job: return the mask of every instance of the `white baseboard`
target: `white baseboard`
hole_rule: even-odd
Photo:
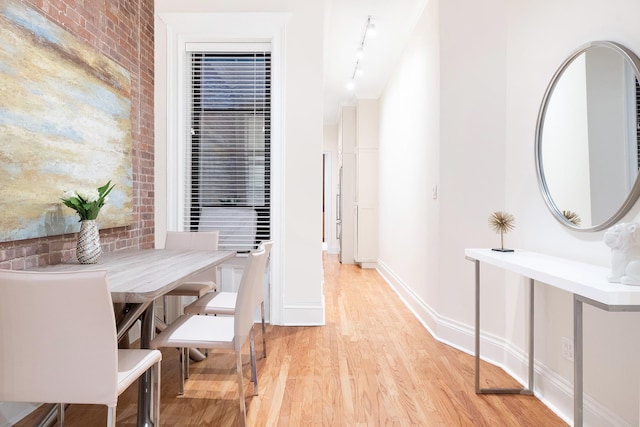
[[[325,318],[324,295],[321,304],[297,304],[285,305],[283,309],[283,326],[321,326],[325,324]]]
[[[475,355],[475,328],[440,315],[425,303],[382,262],[378,261],[378,272],[435,339],[468,354]],[[534,360],[534,392],[536,397],[571,426],[573,419],[573,384],[539,362]],[[521,384],[526,385],[528,374],[528,354],[505,339],[482,331],[480,343],[482,359],[501,368]],[[612,411],[589,396],[584,394],[584,419],[588,421],[587,425],[600,426],[631,427],[629,423],[622,419]]]
[[[363,269],[376,269],[377,267],[376,262],[370,262],[356,261],[357,264]]]

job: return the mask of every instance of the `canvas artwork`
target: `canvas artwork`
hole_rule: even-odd
[[[75,232],[79,230],[78,215],[62,204],[61,198],[65,191],[97,188],[110,180],[116,184],[98,218],[99,228],[108,228],[130,224],[133,218],[132,187],[131,85],[129,73],[119,65],[78,40],[72,35],[37,12],[14,0],[0,0],[0,241],[10,241]]]

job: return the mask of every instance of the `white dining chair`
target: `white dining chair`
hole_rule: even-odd
[[[168,297],[179,297],[179,314],[183,314],[183,306],[182,297],[193,297],[198,298],[210,292],[218,290],[215,282],[217,269],[218,268],[214,267],[193,276],[174,289],[165,294],[162,299],[163,314],[163,318],[161,322],[156,321],[156,329],[160,331],[164,330],[169,319],[167,315],[168,305]],[[217,230],[193,232],[187,231],[168,231],[166,234],[165,245],[165,249],[172,250],[193,250],[214,251],[219,249],[219,231]],[[189,349],[189,357],[200,362],[207,356],[196,349]],[[188,379],[188,369],[184,372]]]
[[[184,308],[185,314],[227,315],[234,315],[237,296],[237,292],[220,291],[208,293],[201,297]],[[264,305],[264,285],[256,287],[256,292],[253,293],[252,304],[254,311],[259,305],[261,310],[261,319],[263,348],[263,357],[267,358],[266,339],[265,310]],[[273,242],[270,239],[261,243],[266,252],[267,263]]]
[[[212,251],[218,250],[219,236],[219,231],[195,232],[188,232],[168,231],[166,235],[165,245],[165,249],[197,250]],[[170,296],[189,296],[200,297],[209,292],[216,289],[215,279],[216,273],[216,269],[214,268],[200,273],[182,283],[176,288],[166,294]]]
[[[255,350],[253,331],[253,294],[257,285],[263,283],[263,277],[266,260],[266,252],[264,247],[251,252],[239,286],[234,317],[221,316],[182,315],[154,338],[151,343],[152,348],[172,347],[180,350],[182,361],[180,365],[180,394],[184,394],[184,370],[188,369],[188,358],[185,353],[186,349],[190,347],[214,350],[233,350],[236,355],[236,364],[241,420],[242,426],[246,425],[246,411],[243,378],[241,349],[246,340],[250,338],[250,355],[254,387],[254,395],[258,395],[258,381],[256,373]]]
[[[152,418],[156,426],[160,426],[160,364],[162,356],[158,350],[142,349],[118,349],[115,319],[106,271],[55,272],[51,273],[0,270],[0,402],[36,402],[60,404],[99,404],[108,406],[107,426],[115,426],[118,396],[148,370],[151,374]]]

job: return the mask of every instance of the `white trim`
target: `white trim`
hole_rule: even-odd
[[[168,90],[167,103],[167,124],[172,133],[167,133],[167,167],[166,171],[167,179],[167,208],[171,205],[171,200],[184,200],[183,185],[177,185],[176,176],[184,177],[184,152],[182,148],[184,143],[184,120],[178,119],[186,117],[186,112],[183,111],[183,91],[179,89],[178,82],[182,82],[185,76],[184,67],[184,55],[171,55],[167,56],[173,67],[168,69],[167,86],[173,90]],[[184,224],[184,209],[167,209],[167,218],[170,230],[182,231],[178,224]],[[178,50],[177,44],[178,38],[168,43],[173,49]],[[173,140],[174,144],[169,143]]]
[[[162,235],[167,230],[182,230],[184,222],[184,210],[182,205],[184,198],[184,151],[186,118],[188,114],[186,107],[187,45],[193,43],[225,43],[270,42],[272,51],[272,237],[274,244],[271,254],[272,269],[270,310],[273,324],[279,324],[283,317],[283,294],[282,290],[284,265],[281,246],[284,227],[284,191],[285,113],[285,27],[290,13],[159,13],[157,24],[165,23],[167,37],[166,68],[167,78],[166,133],[166,171],[167,217],[166,224],[156,223],[156,236]],[[163,141],[160,136],[156,141]]]
[[[271,55],[272,67],[272,128],[271,159],[272,163],[271,174],[272,185],[271,200],[272,239],[274,243],[271,252],[271,275],[270,302],[270,323],[276,325],[282,325],[284,317],[284,294],[283,290],[285,263],[285,259],[281,255],[284,250],[281,245],[285,238],[284,227],[285,215],[285,177],[284,173],[286,136],[285,135],[286,124],[285,107],[286,75],[286,58],[285,45],[286,33],[284,25],[272,37],[272,51]]]
[[[385,264],[378,259],[378,272],[433,337],[438,341],[471,355],[475,354],[474,336],[475,328],[441,316],[431,307],[426,304]],[[562,377],[536,360],[534,368],[534,392],[536,397],[552,411],[567,423],[572,425],[573,415],[573,384],[569,383]],[[501,368],[518,382],[524,386],[528,375],[528,354],[505,339],[483,331],[481,335],[481,359]],[[631,426],[615,413],[598,402],[586,393],[584,399],[584,414],[590,425],[603,425],[619,427]]]
[[[231,43],[215,42],[210,43],[206,42],[189,42],[185,44],[185,52],[257,52],[259,51],[264,52],[271,51],[271,42],[233,42]]]
[[[325,324],[324,296],[320,305],[312,304],[305,304],[285,305],[283,311],[283,321],[282,325],[287,326],[321,326]]]

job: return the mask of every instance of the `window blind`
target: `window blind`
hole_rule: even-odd
[[[187,136],[185,206],[185,230],[198,231],[220,230],[219,248],[226,250],[248,251],[256,247],[259,242],[270,238],[271,210],[270,162],[271,156],[270,106],[271,84],[271,57],[268,51],[254,52],[190,52],[191,64],[191,93],[190,123]]]

